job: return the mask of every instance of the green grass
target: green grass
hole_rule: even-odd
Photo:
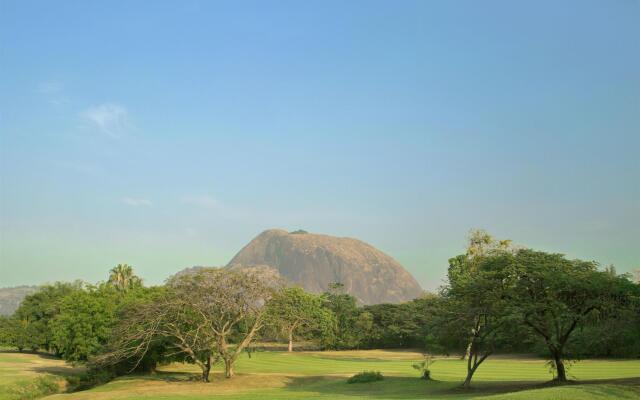
[[[419,376],[418,372],[412,368],[412,362],[419,359],[408,359],[404,360],[376,358],[363,359],[335,356],[330,353],[326,355],[293,353],[264,352],[253,354],[251,359],[243,357],[239,360],[237,369],[238,373],[268,373],[314,375],[349,375],[366,370],[381,371],[384,375]],[[542,359],[489,359],[478,370],[474,377],[480,381],[545,381],[553,378]],[[568,368],[570,377],[583,380],[596,379],[629,378],[640,376],[640,360],[584,360]],[[431,368],[433,379],[441,381],[462,381],[466,372],[466,363],[456,358],[438,359]]]
[[[63,389],[64,380],[64,376],[70,374],[77,373],[78,370],[66,365],[63,361],[54,358],[39,354],[19,353],[15,353],[0,351],[0,400],[9,400],[33,398],[36,394],[48,391],[45,384],[54,382],[60,385],[60,389]]]
[[[355,352],[298,353],[268,352],[254,353],[250,359],[244,354],[236,367],[237,376],[229,380],[222,378],[220,365],[214,368],[213,382],[208,384],[191,381],[199,371],[193,365],[175,364],[165,366],[155,375],[126,376],[88,391],[45,397],[50,400],[153,399],[173,400],[226,399],[339,399],[485,399],[489,400],[520,399],[631,399],[640,398],[640,360],[588,360],[579,362],[570,368],[569,375],[577,381],[567,386],[554,386],[549,383],[552,377],[543,360],[523,358],[490,358],[477,372],[472,390],[464,390],[459,387],[465,372],[465,363],[457,359],[439,359],[432,367],[433,382],[426,382],[418,378],[418,373],[410,366],[421,357],[418,353],[383,351],[360,351]],[[350,385],[345,382],[350,375],[367,370],[375,370],[384,373],[384,381]],[[12,355],[0,353],[0,382],[14,379],[3,376],[1,368]],[[15,372],[28,363],[18,361],[9,363]],[[18,372],[14,377],[25,377]]]

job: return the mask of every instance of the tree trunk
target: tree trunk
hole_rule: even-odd
[[[234,376],[233,365],[233,360],[229,358],[225,358],[224,360],[225,368],[225,378],[230,378]]]
[[[565,382],[567,381],[566,372],[562,356],[559,352],[555,352],[554,355],[554,360],[557,374],[556,381],[561,382]]]
[[[473,372],[468,370],[467,375],[463,384],[463,388],[468,389],[470,386],[473,374]]]
[[[471,384],[472,378],[474,374],[478,368],[488,357],[493,352],[488,351],[481,355],[481,357],[475,345],[471,347],[471,351],[468,356],[467,367],[467,374],[464,382],[463,383],[463,388],[469,388]]]
[[[211,366],[211,357],[210,355],[207,359],[206,363],[204,365],[202,376],[202,381],[205,382],[210,382],[209,378]]]
[[[289,330],[288,335],[288,352],[292,352],[293,350],[293,331],[291,330]]]
[[[469,388],[471,384],[472,378],[474,374],[479,366],[484,360],[487,357],[482,357],[480,361],[479,362],[475,361],[474,362],[473,366],[471,366],[471,363],[468,364],[467,373],[465,380],[463,384],[463,388]],[[469,359],[473,356],[469,355]]]
[[[465,380],[463,384],[463,388],[469,388],[471,383],[472,378],[477,366],[472,366],[472,360],[473,358],[471,354],[467,354],[467,374]]]

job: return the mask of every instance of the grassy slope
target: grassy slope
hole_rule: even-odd
[[[64,380],[62,376],[77,372],[77,371],[67,365],[61,360],[36,354],[0,352],[0,400],[5,400],[12,399],[11,391],[17,385],[22,385],[27,383],[39,376],[50,375],[60,377],[61,384]]]
[[[543,361],[527,359],[490,359],[479,369],[474,389],[468,392],[458,388],[464,374],[464,363],[455,359],[438,360],[433,367],[433,377],[439,381],[427,383],[416,378],[417,374],[411,367],[411,363],[419,357],[418,353],[378,351],[353,352],[297,353],[292,354],[268,352],[254,354],[251,359],[243,355],[237,367],[238,376],[230,380],[223,379],[217,366],[214,382],[207,384],[189,381],[198,370],[192,366],[177,364],[164,367],[160,373],[152,376],[135,376],[125,377],[85,392],[52,396],[47,399],[69,400],[94,399],[203,399],[207,398],[226,399],[367,399],[453,399],[476,398],[501,400],[506,399],[573,399],[640,398],[640,379],[631,377],[640,376],[640,360],[628,361],[583,361],[570,368],[570,374],[584,383],[560,387],[546,387],[545,382],[551,378]],[[381,370],[387,378],[381,382],[349,385],[345,383],[345,376],[367,369]],[[12,355],[0,353],[0,366]],[[19,370],[19,361],[12,368]],[[596,378],[607,381],[593,382]]]

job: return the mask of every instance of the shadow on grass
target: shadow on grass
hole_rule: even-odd
[[[50,353],[35,351],[25,350],[21,352],[16,350],[8,349],[0,349],[0,354],[4,354],[25,355],[34,355],[39,357],[40,358],[54,360],[61,360],[60,358]]]
[[[354,396],[371,398],[398,399],[436,396],[440,397],[463,398],[503,394],[561,386],[556,382],[526,382],[516,381],[494,382],[477,382],[470,388],[466,389],[461,387],[461,382],[437,381],[425,381],[418,378],[408,377],[385,377],[383,381],[358,384],[346,384],[346,378],[321,376],[312,376],[310,377],[290,377],[285,390],[297,392],[306,392],[337,396]],[[606,384],[632,386],[640,388],[640,377],[635,378],[571,381],[562,385],[599,385]]]
[[[134,380],[153,381],[161,381],[170,383],[179,382],[196,382],[201,381],[201,375],[197,373],[186,371],[156,371],[152,373],[139,372],[118,376],[116,381],[130,381]],[[214,379],[215,373],[211,373],[211,378]],[[220,379],[222,379],[223,374],[220,372]]]
[[[65,378],[70,376],[79,374],[84,372],[85,368],[80,366],[73,366],[70,365],[66,366],[34,366],[29,369],[33,371],[39,373],[44,373],[61,377]]]

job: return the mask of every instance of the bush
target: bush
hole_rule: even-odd
[[[383,376],[381,372],[377,371],[364,371],[354,375],[347,380],[347,383],[351,384],[354,383],[362,383],[373,382],[383,380]]]
[[[57,379],[52,376],[41,376],[27,383],[16,385],[10,389],[11,399],[22,400],[30,400],[49,395],[57,393],[60,391],[60,386]]]

